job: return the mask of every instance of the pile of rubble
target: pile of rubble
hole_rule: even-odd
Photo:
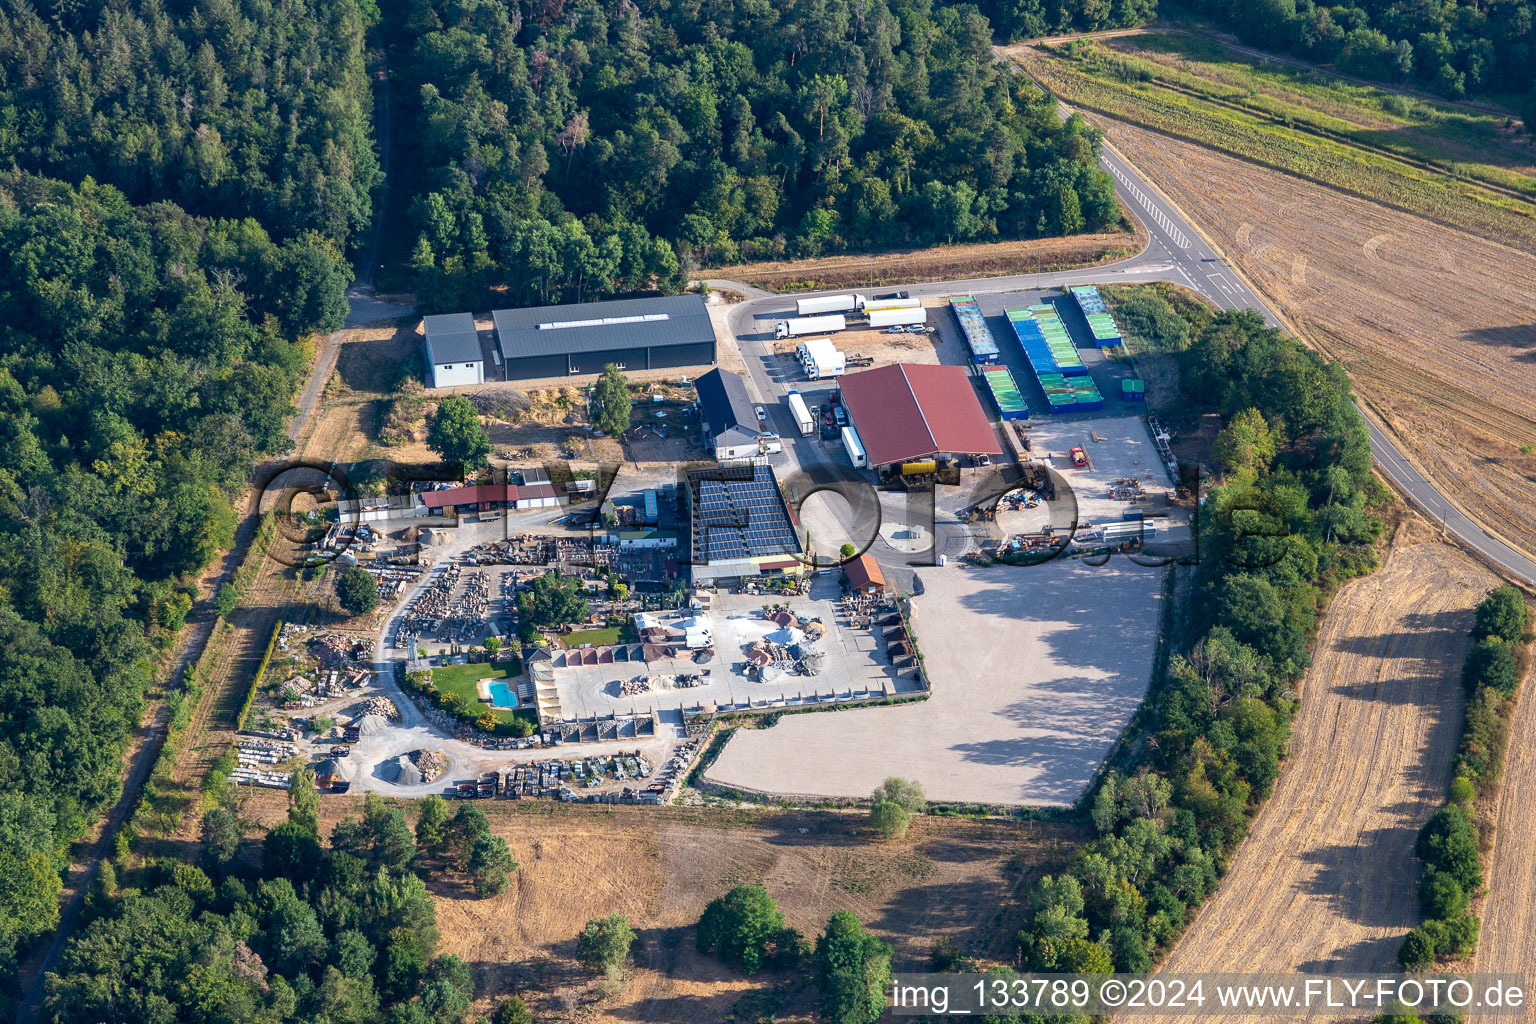
[[[377,695],[368,697],[350,710],[355,717],[361,718],[371,715],[383,716],[391,720],[397,721],[401,719],[401,714],[397,706],[389,698]]]
[[[326,633],[317,638],[311,645],[311,654],[325,667],[337,667],[348,661],[364,660],[371,655],[372,643],[356,641],[334,633]]]
[[[447,772],[449,765],[448,757],[440,751],[432,749],[422,749],[410,753],[410,757],[421,774],[423,782],[431,782],[435,781]]]
[[[642,676],[632,678],[619,681],[619,691],[621,696],[637,696],[651,691],[651,686],[648,677]]]

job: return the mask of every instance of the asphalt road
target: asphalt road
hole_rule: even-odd
[[[1166,201],[1126,159],[1106,145],[1101,165],[1114,177],[1118,196],[1148,230],[1149,243],[1138,255],[1118,263],[1069,272],[1032,274],[901,286],[913,296],[990,293],[1055,288],[1079,284],[1115,284],[1163,280],[1193,288],[1224,309],[1254,309],[1272,326],[1282,326],[1276,315],[1173,206]],[[1461,511],[1411,464],[1392,439],[1379,428],[1366,409],[1360,408],[1370,434],[1373,454],[1379,468],[1396,486],[1460,542],[1529,585],[1536,585],[1536,562],[1492,535]],[[755,401],[765,402],[787,442],[795,433],[780,399],[788,387],[775,377],[772,350],[772,321],[784,318],[790,300],[739,282],[712,280],[708,283],[742,292],[749,297],[730,311],[727,323],[740,344]],[[799,442],[792,447],[802,466],[828,459],[818,444]]]

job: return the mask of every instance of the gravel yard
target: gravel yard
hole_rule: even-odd
[[[758,791],[816,797],[866,797],[885,776],[899,775],[920,781],[931,800],[1004,804],[1068,805],[1078,798],[1146,693],[1153,665],[1164,573],[1116,557],[1100,568],[1072,560],[1030,567],[980,569],[956,566],[918,570],[924,592],[914,600],[916,636],[934,689],[929,700],[905,706],[786,716],[768,730],[739,730],[706,775],[710,781]]]

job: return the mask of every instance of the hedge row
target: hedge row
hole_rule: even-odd
[[[253,677],[236,718],[235,728],[237,732],[244,730],[249,713],[284,625],[283,620],[279,619],[275,625],[259,666]]]
[[[1483,890],[1484,880],[1477,827],[1472,816],[1473,803],[1500,779],[1521,675],[1521,648],[1528,644],[1526,603],[1517,589],[1505,585],[1488,593],[1478,607],[1472,632],[1474,642],[1463,667],[1463,683],[1470,693],[1448,801],[1422,828],[1414,850],[1425,866],[1418,894],[1427,920],[1406,935],[1397,954],[1400,962],[1407,970],[1425,970],[1438,959],[1469,955],[1476,947],[1481,920],[1467,909],[1472,898]]]

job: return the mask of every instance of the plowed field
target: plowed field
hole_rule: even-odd
[[[1234,858],[1228,875],[1164,965],[1171,972],[1387,971],[1396,969],[1395,954],[1402,935],[1419,921],[1413,843],[1418,827],[1443,802],[1462,721],[1463,692],[1459,682],[1474,605],[1495,581],[1482,567],[1454,549],[1433,542],[1415,543],[1400,534],[1382,569],[1337,594],[1322,624],[1314,666],[1306,675],[1289,758],[1274,793]]]
[[[1139,128],[1097,119],[1117,146],[1217,242],[1254,285],[1312,341],[1346,364],[1353,381],[1427,476],[1491,531],[1532,552],[1536,543],[1536,437],[1536,256]]]

